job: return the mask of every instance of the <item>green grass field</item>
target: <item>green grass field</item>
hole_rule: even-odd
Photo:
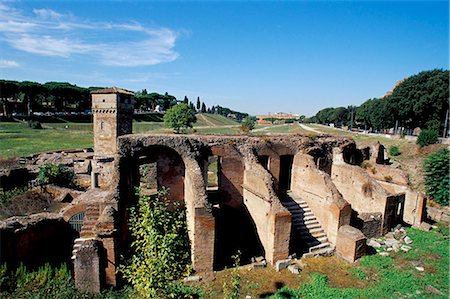
[[[31,129],[26,122],[21,123],[17,122],[0,122],[0,159],[34,154],[58,150],[77,149],[89,147],[93,147],[93,134],[92,123],[42,123],[43,129],[41,130]],[[198,123],[194,124],[194,128],[189,130],[188,133],[205,134],[235,134],[239,133],[239,123],[220,115],[204,114],[200,114]],[[165,127],[163,122],[133,121],[133,133],[173,133],[173,131]]]
[[[92,124],[73,124],[73,123],[65,124],[59,123],[43,124],[43,130],[37,130],[29,128],[27,123],[2,123],[0,125],[0,158],[5,158],[17,156],[24,156],[32,154],[56,150],[69,149],[84,148],[93,146]]]

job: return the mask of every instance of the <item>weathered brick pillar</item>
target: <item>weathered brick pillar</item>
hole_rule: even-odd
[[[101,245],[98,240],[92,238],[88,239],[76,239],[74,247],[74,271],[75,285],[77,289],[90,292],[100,292],[101,288],[100,259]]]
[[[195,208],[194,229],[194,234],[192,258],[193,266],[194,270],[203,275],[208,275],[213,273],[214,252],[215,230],[215,220],[212,214],[204,208]]]
[[[349,225],[344,225],[339,228],[336,246],[336,253],[339,258],[347,262],[352,263],[359,258],[366,254],[366,238],[363,233],[359,230]]]
[[[104,271],[105,283],[110,286],[116,286],[116,254],[114,238],[115,236],[115,225],[114,221],[116,212],[114,208],[109,206],[104,209],[97,222],[95,228],[95,232],[98,237],[102,243],[104,251],[105,258],[105,262],[102,266],[101,271]]]
[[[265,249],[266,251],[266,259],[268,263],[273,265],[279,260],[288,258],[289,252],[289,245],[291,229],[291,214],[288,212],[278,212],[274,213],[269,213],[268,218],[269,223],[268,232],[269,236],[268,237],[269,241]]]

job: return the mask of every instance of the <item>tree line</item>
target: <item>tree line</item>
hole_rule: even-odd
[[[0,113],[6,116],[16,114],[31,115],[36,112],[83,112],[91,109],[91,103],[90,92],[105,87],[82,87],[66,82],[48,82],[43,84],[29,81],[22,81],[0,80]],[[160,111],[165,111],[182,102],[188,104],[194,112],[218,114],[233,118],[239,121],[248,116],[248,114],[235,111],[225,107],[217,106],[207,107],[205,102],[201,102],[199,96],[195,105],[185,96],[183,101],[178,101],[176,97],[167,93],[162,94],[155,92],[148,92],[144,89],[135,93],[135,109],[144,112],[155,111],[158,106]]]
[[[396,85],[394,89],[382,98],[375,98],[367,100],[359,106],[335,107],[331,107],[320,110],[316,115],[305,121],[327,124],[333,123],[339,126],[359,127],[368,130],[379,131],[390,128],[404,128],[404,130],[411,131],[417,127],[438,131],[443,131],[448,117],[449,85],[449,70],[436,69],[434,70],[424,71],[405,79]]]
[[[10,115],[14,113],[30,115],[34,112],[59,111],[76,111],[80,112],[89,109],[91,105],[90,98],[90,91],[98,89],[102,87],[94,87],[84,88],[65,82],[49,82],[42,84],[35,82],[27,81],[17,82],[19,81],[0,80],[0,111],[5,115]]]

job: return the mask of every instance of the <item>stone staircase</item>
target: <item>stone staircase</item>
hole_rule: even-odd
[[[304,257],[318,256],[323,255],[331,255],[334,251],[334,246],[329,242],[325,232],[312,211],[306,202],[296,197],[292,192],[288,192],[282,201],[283,206],[288,209],[292,216],[292,232],[300,244]]]
[[[88,205],[86,209],[85,217],[83,221],[83,225],[80,232],[80,238],[87,238],[94,237],[95,233],[94,231],[95,225],[97,221],[100,216],[100,210],[99,206],[95,204],[96,205]]]

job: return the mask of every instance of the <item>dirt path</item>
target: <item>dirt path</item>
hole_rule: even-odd
[[[321,134],[323,133],[319,131],[308,126],[303,124],[299,124],[300,127],[305,130],[313,132],[320,134]]]
[[[282,125],[277,125],[267,126],[265,127],[252,130],[252,132],[259,132],[271,129],[277,127],[286,126],[286,124],[280,124]]]
[[[216,126],[215,124],[208,119],[203,115],[202,114],[198,114],[197,117],[199,118],[210,126]]]

